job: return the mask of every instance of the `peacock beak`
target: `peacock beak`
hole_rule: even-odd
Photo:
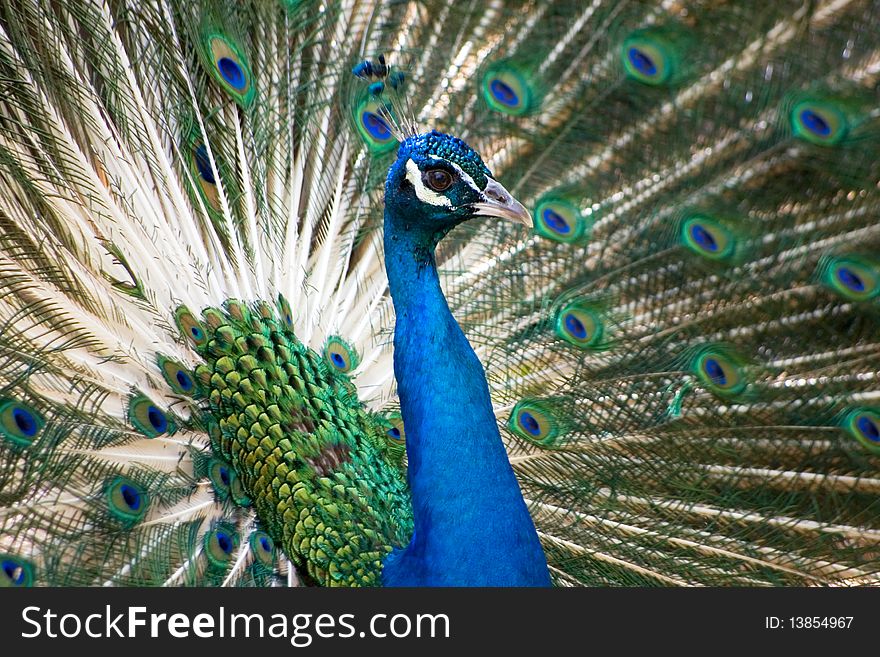
[[[514,221],[531,228],[533,224],[531,213],[518,201],[498,182],[490,178],[487,186],[482,192],[484,200],[473,204],[477,216],[497,217]]]

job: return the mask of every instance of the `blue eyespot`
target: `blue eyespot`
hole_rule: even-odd
[[[405,432],[402,419],[398,411],[387,416],[387,421],[390,426],[386,431],[386,436],[389,444],[397,450],[405,445]]]
[[[121,495],[126,505],[132,510],[136,510],[140,508],[141,502],[141,494],[133,487],[124,483],[120,488]]]
[[[620,55],[626,74],[636,81],[653,86],[663,85],[673,80],[684,53],[671,32],[664,30],[662,26],[637,30],[629,35],[623,42]]]
[[[171,419],[148,398],[144,394],[133,395],[129,403],[128,417],[135,427],[150,438],[154,438],[161,434],[173,432],[174,428],[173,419]]]
[[[14,555],[0,553],[0,588],[7,587],[28,587],[32,586],[34,578],[34,567],[30,562]]]
[[[274,565],[274,543],[270,537],[263,531],[257,531],[250,535],[249,541],[251,552],[256,559],[255,564],[270,568]]]
[[[732,226],[737,225],[728,221],[724,221],[699,213],[691,216],[684,220],[680,229],[680,238],[683,245],[692,252],[710,261],[720,263],[728,263],[734,261],[737,255],[742,249],[742,241]]]
[[[206,346],[207,340],[206,332],[200,323],[186,306],[178,306],[174,311],[175,324],[191,345],[198,349]]]
[[[836,272],[837,277],[841,284],[850,290],[857,293],[864,292],[866,288],[864,281],[850,268],[842,266],[837,269]]]
[[[691,236],[695,243],[704,249],[711,252],[717,252],[718,248],[718,244],[711,234],[702,225],[695,223],[691,225]]]
[[[532,443],[543,447],[550,448],[557,446],[561,431],[560,427],[549,408],[542,401],[525,399],[517,403],[512,412],[508,421],[508,428],[520,437]]]
[[[391,107],[379,97],[367,94],[355,107],[352,116],[354,126],[371,153],[376,154],[384,153],[394,149],[399,144],[392,131],[392,127],[394,119]]]
[[[162,411],[156,407],[151,405],[147,410],[147,416],[150,423],[154,430],[158,433],[162,433],[166,431],[168,424],[167,419]]]
[[[12,583],[16,585],[20,585],[23,583],[25,576],[24,569],[18,564],[10,560],[4,560],[2,563],[2,570]]]
[[[524,429],[534,436],[540,435],[541,431],[540,425],[532,414],[524,411],[520,415],[520,423]]]
[[[226,533],[218,530],[216,533],[216,537],[217,543],[220,548],[225,554],[229,554],[232,552],[234,545],[232,538]]]
[[[652,59],[642,51],[635,47],[630,47],[627,52],[629,60],[634,68],[641,73],[647,76],[654,76],[657,72],[657,68]]]
[[[880,409],[873,407],[863,407],[850,410],[843,419],[843,425],[851,435],[860,443],[871,451],[880,454]]]
[[[195,149],[195,160],[197,169],[202,179],[209,184],[216,184],[216,179],[213,170],[211,166],[207,148],[203,143]]]
[[[338,336],[330,336],[324,348],[323,354],[326,362],[337,372],[346,373],[350,372],[356,368],[359,363],[359,358],[357,352],[348,343]]]
[[[587,331],[584,325],[574,313],[569,312],[564,317],[564,321],[565,327],[572,336],[578,340],[585,340],[587,337]]]
[[[496,78],[491,81],[489,87],[492,94],[496,100],[504,105],[514,107],[519,104],[519,98],[515,91],[507,84],[501,80]]]
[[[224,89],[229,96],[241,106],[246,107],[253,101],[256,91],[252,81],[252,75],[246,55],[236,42],[220,32],[209,32],[204,35],[201,45],[202,49],[211,65],[209,70],[212,76]]]
[[[837,99],[825,97],[808,97],[795,104],[790,113],[789,119],[794,135],[814,144],[825,146],[833,146],[845,138],[851,127],[846,104]]]
[[[561,234],[567,234],[571,232],[571,227],[565,219],[551,208],[545,208],[542,215],[544,220],[544,223],[553,230]]]
[[[32,408],[16,400],[0,398],[0,439],[6,439],[18,447],[24,448],[32,444],[33,440],[44,426],[44,419]]]
[[[509,59],[495,61],[487,67],[482,77],[480,85],[483,98],[491,109],[512,116],[518,116],[526,114],[536,109],[540,101],[537,87],[534,83],[529,68]]]
[[[388,140],[391,136],[391,132],[386,122],[379,116],[371,112],[364,112],[362,115],[362,121],[365,128],[369,135],[379,140]]]
[[[608,344],[607,336],[603,339],[605,324],[601,308],[585,300],[575,300],[560,308],[556,313],[554,323],[555,332],[556,336],[580,349],[601,350]]]
[[[586,216],[582,214],[579,208],[579,201],[555,191],[551,191],[540,198],[537,202],[533,211],[534,229],[536,234],[554,241],[568,244],[581,243],[588,238],[591,225]]]
[[[215,158],[214,162],[219,169],[220,163],[219,154],[216,150],[210,153],[207,144],[201,138],[197,132],[192,132],[189,156],[189,166],[195,182],[194,191],[199,195],[206,206],[206,210],[210,213],[217,213],[222,212],[222,205],[217,185],[220,175],[212,167],[211,154]]]
[[[709,391],[719,396],[729,398],[738,396],[746,390],[749,384],[746,374],[744,359],[731,348],[723,345],[715,344],[709,344],[697,350],[691,363],[692,370],[698,377]]]
[[[107,509],[112,517],[126,526],[130,526],[142,520],[147,512],[149,504],[149,495],[138,483],[125,477],[120,476],[106,482],[104,492]]]
[[[224,80],[231,86],[239,91],[243,90],[246,84],[246,77],[240,65],[232,59],[228,57],[222,57],[217,62],[217,66],[220,73]]]
[[[159,354],[157,357],[157,363],[164,379],[174,392],[187,395],[193,395],[197,392],[196,383],[190,371],[183,366],[183,364]]]
[[[713,358],[707,358],[704,362],[704,366],[706,373],[715,385],[724,386],[727,382],[727,378],[721,366],[717,360]]]
[[[880,292],[880,264],[874,255],[848,254],[850,255],[833,255],[823,256],[818,265],[817,272],[822,283],[839,295],[847,299],[860,302],[875,300]]]
[[[214,456],[209,462],[208,467],[208,476],[214,491],[220,500],[225,500],[231,495],[235,503],[246,507],[249,500],[240,480],[230,465],[226,462]]]
[[[178,371],[176,377],[178,383],[182,389],[186,390],[190,390],[193,386],[193,381],[189,375],[182,371]]]
[[[862,434],[870,440],[876,442],[880,441],[880,429],[868,416],[860,416],[857,421],[857,427]]]
[[[233,554],[239,543],[239,538],[231,526],[225,524],[217,527],[204,535],[204,540],[205,554],[208,560],[210,566],[219,569],[225,569],[233,557]]]
[[[16,426],[25,437],[32,437],[37,434],[38,424],[36,418],[28,411],[19,407],[17,407],[12,409],[12,416]]]
[[[828,122],[823,119],[819,114],[809,109],[801,110],[800,117],[800,122],[807,130],[820,137],[824,138],[831,135],[832,129]]]

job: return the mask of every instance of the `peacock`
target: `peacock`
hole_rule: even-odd
[[[464,0],[222,0],[4,0],[0,5],[0,586],[809,586],[880,585],[880,4],[875,0]]]

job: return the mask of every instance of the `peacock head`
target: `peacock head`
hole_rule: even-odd
[[[396,233],[404,232],[433,246],[455,226],[473,217],[493,217],[512,220],[532,227],[531,214],[495,179],[478,154],[462,140],[436,131],[409,137],[401,143],[396,160],[389,170],[385,191],[386,215],[389,226]]]

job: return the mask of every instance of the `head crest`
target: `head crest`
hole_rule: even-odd
[[[367,93],[370,98],[378,103],[378,113],[396,139],[401,142],[410,136],[419,134],[419,128],[413,112],[408,100],[402,91],[405,80],[405,76],[403,72],[388,66],[384,55],[379,55],[376,60],[363,60],[353,67],[352,72],[356,77],[369,83]]]
[[[445,159],[456,164],[469,175],[481,189],[485,188],[492,175],[477,152],[460,139],[434,130],[422,134],[414,114],[402,90],[405,79],[404,73],[389,66],[384,55],[379,55],[375,61],[364,59],[351,70],[357,78],[369,82],[367,93],[378,106],[376,111],[400,145],[398,156],[432,156]]]

